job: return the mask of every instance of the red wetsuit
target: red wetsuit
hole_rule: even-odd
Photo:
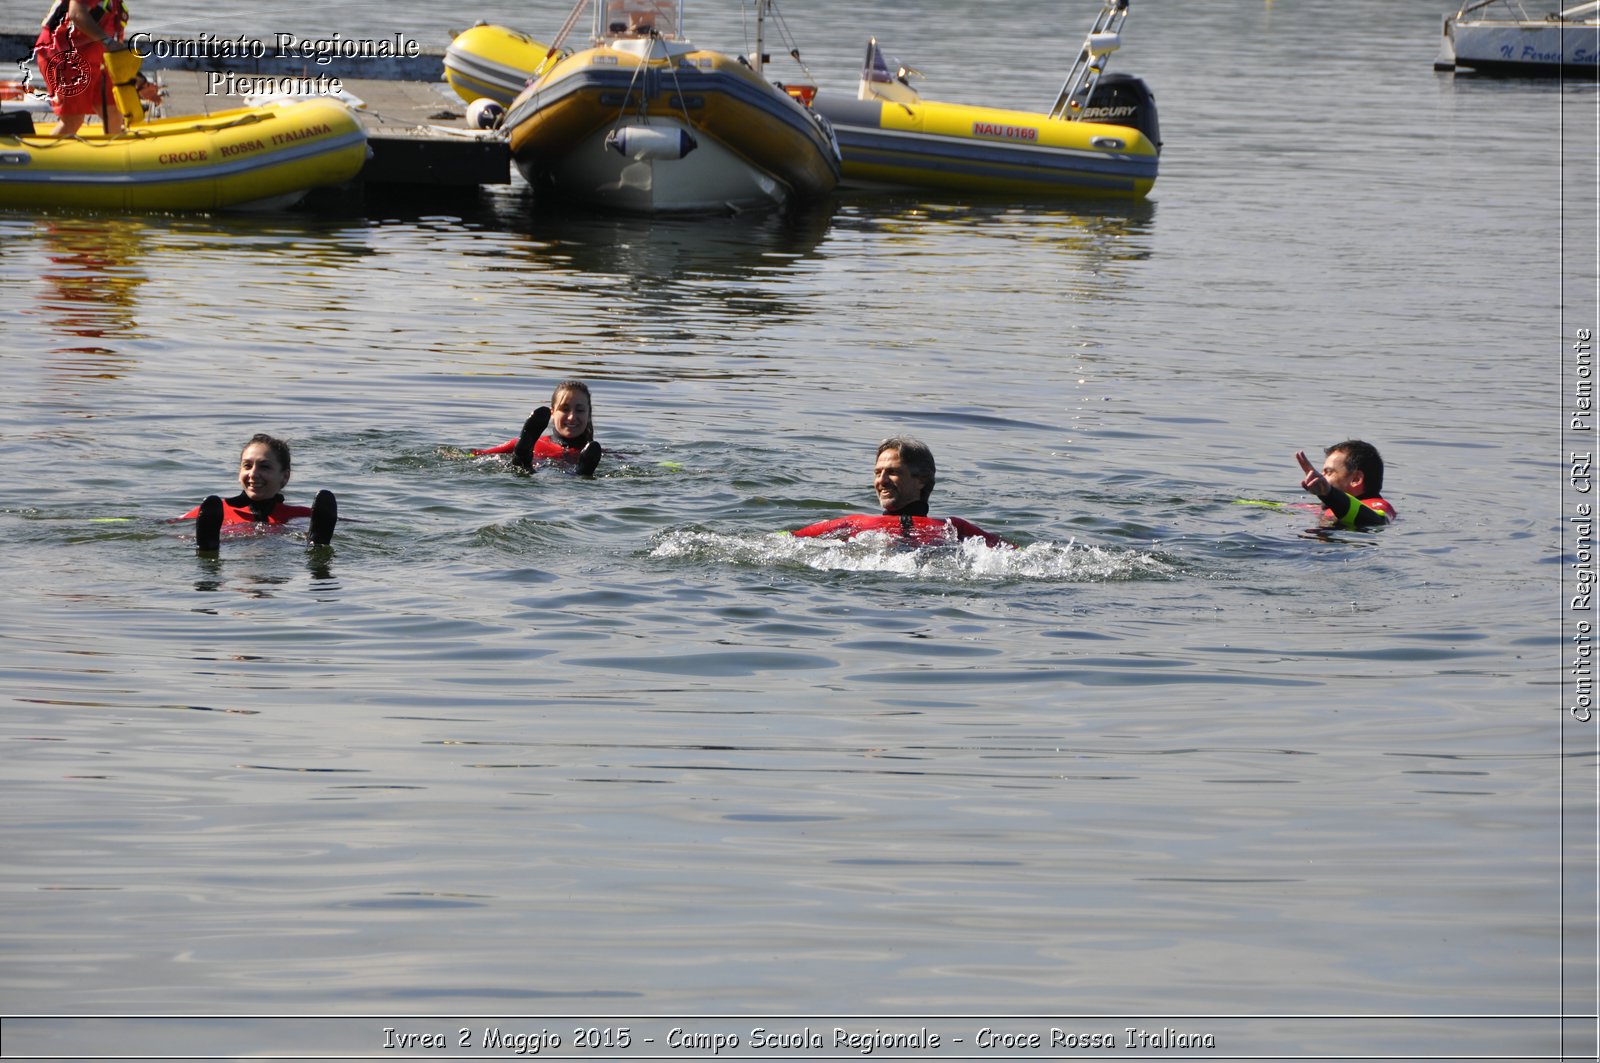
[[[533,457],[561,460],[577,461],[582,448],[582,444],[568,446],[549,435],[542,435],[536,440],[533,450]],[[483,449],[474,449],[468,452],[473,456],[509,454],[514,451],[518,439],[512,439],[501,445]]]
[[[53,111],[59,116],[102,115],[111,104],[103,62],[105,46],[81,31],[68,15],[68,0],[59,0],[52,6],[35,44],[36,61],[44,78]],[[120,0],[101,0],[88,10],[103,34],[112,40],[121,40],[129,16]]]
[[[797,537],[851,538],[867,532],[877,532],[901,537],[918,546],[943,545],[970,538],[981,538],[989,546],[1004,545],[1005,540],[961,518],[884,514],[877,515],[854,514],[813,524],[789,533]]]
[[[271,525],[281,525],[292,519],[308,517],[313,513],[310,507],[296,506],[285,503],[281,495],[274,499],[272,507],[264,516],[258,516],[245,494],[241,494],[223,501],[223,525],[230,525],[256,523],[265,523]],[[178,518],[184,520],[196,519],[199,514],[199,506]]]

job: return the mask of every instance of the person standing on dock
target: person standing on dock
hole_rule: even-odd
[[[123,132],[124,120],[112,97],[112,87],[103,62],[106,51],[121,50],[129,14],[120,0],[54,0],[35,44],[34,59],[44,79],[53,112],[62,120],[52,135],[63,138],[75,136],[89,115],[99,115],[108,136]]]

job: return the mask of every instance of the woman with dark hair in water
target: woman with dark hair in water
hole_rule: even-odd
[[[220,544],[220,531],[223,525],[263,524],[280,525],[299,518],[310,517],[309,541],[312,546],[328,545],[337,522],[337,503],[332,491],[318,491],[311,508],[285,503],[282,493],[291,476],[291,455],[289,446],[285,441],[260,432],[249,439],[240,453],[238,477],[242,492],[227,500],[213,494],[181,518],[195,520],[197,550],[216,551]]]
[[[592,400],[588,386],[580,380],[570,379],[558,383],[553,392],[550,406],[539,407],[526,419],[518,438],[494,447],[470,450],[473,456],[511,453],[513,464],[522,469],[531,469],[535,457],[573,463],[580,475],[589,476],[593,474],[603,454],[600,444],[595,440],[592,419]]]

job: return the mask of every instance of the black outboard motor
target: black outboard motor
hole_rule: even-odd
[[[1103,122],[1129,126],[1140,130],[1155,146],[1159,153],[1161,146],[1157,109],[1153,93],[1143,80],[1128,74],[1108,73],[1101,76],[1096,84],[1080,120],[1094,122]]]

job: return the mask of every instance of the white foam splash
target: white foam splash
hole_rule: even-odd
[[[872,532],[848,540],[798,539],[781,534],[733,535],[704,531],[672,531],[662,534],[648,554],[653,558],[755,566],[799,565],[822,572],[874,572],[960,581],[1024,580],[1094,582],[1175,578],[1177,566],[1149,551],[1068,543],[1037,543],[1022,547],[991,547],[975,538],[944,546],[909,549],[896,537]]]

